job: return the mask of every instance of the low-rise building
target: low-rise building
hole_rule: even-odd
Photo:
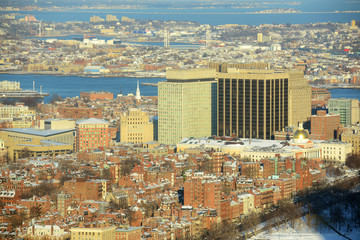
[[[117,227],[113,226],[95,227],[91,225],[93,224],[88,224],[87,226],[79,227],[70,229],[71,233],[71,240],[77,240],[81,239],[92,240],[114,240],[116,236],[116,231],[115,233],[116,228]]]
[[[360,132],[356,130],[354,131],[341,134],[341,141],[344,142],[348,143],[352,145],[352,153],[355,154],[360,154]]]
[[[141,238],[142,228],[140,227],[128,227],[126,228],[122,228],[116,229],[115,234],[115,240],[140,240]]]
[[[63,229],[56,225],[42,225],[34,224],[27,229],[27,233],[26,237],[35,240],[49,239],[50,240],[62,240],[69,239],[70,237],[70,232],[69,232],[64,229]]]
[[[73,151],[74,138],[75,129],[46,130],[30,128],[15,128],[11,129],[1,129],[0,134],[0,139],[4,140],[5,144],[5,147],[7,147],[10,159],[13,160],[24,157],[49,156],[54,156],[62,154],[69,153]]]

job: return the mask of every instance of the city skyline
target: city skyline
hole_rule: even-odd
[[[186,240],[285,239],[360,239],[360,177],[360,36],[359,7],[356,1],[318,0],[223,1],[115,0],[50,1],[40,0],[4,0],[0,5],[0,239],[115,240],[151,240],[182,239]]]

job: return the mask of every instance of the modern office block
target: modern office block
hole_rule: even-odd
[[[217,110],[218,118],[218,135],[223,136],[235,136],[243,138],[257,138],[270,139],[274,131],[282,130],[284,127],[294,125],[301,123],[311,116],[311,88],[303,77],[303,72],[299,71],[276,71],[272,69],[241,69],[229,68],[226,73],[218,73],[217,77],[218,83],[218,106]]]
[[[340,124],[347,126],[355,124],[359,121],[359,100],[357,99],[330,99],[329,102],[329,113],[338,114],[340,114]]]
[[[215,77],[216,73],[215,69],[198,69],[194,70],[175,70],[167,71],[167,82],[159,82],[158,88],[159,94],[159,113],[158,132],[159,142],[167,144],[175,144],[179,142],[185,137],[199,137],[210,136],[216,133],[216,105],[216,90],[217,92]]]

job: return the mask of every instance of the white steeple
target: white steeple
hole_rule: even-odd
[[[137,88],[135,98],[135,100],[139,100],[140,102],[141,98],[139,86],[139,79],[137,82]]]

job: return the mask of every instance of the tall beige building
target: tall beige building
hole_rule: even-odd
[[[355,130],[355,131],[344,133],[341,134],[341,140],[342,142],[351,143],[352,145],[352,153],[355,154],[360,154],[360,132],[359,130]]]
[[[227,73],[218,73],[217,77],[218,83],[218,135],[223,136],[235,136],[243,138],[257,138],[270,139],[274,131],[279,131],[288,126],[296,126],[306,120],[311,116],[311,88],[305,80],[301,71],[276,71],[273,69],[244,69],[228,68]]]
[[[312,90],[310,85],[308,85],[306,79],[304,79],[304,75],[303,71],[293,70],[283,72],[288,75],[289,89],[288,87],[289,101],[288,109],[289,115],[289,126],[298,126],[298,123],[302,123],[308,120],[311,116],[311,102]]]
[[[149,121],[149,114],[138,109],[134,108],[130,108],[127,112],[123,113],[120,117],[120,142],[143,143],[153,141],[154,132],[153,123]]]
[[[216,83],[215,79],[216,73],[216,69],[197,69],[193,70],[171,70],[166,72],[167,82],[159,82],[158,89],[159,102],[158,106],[159,110],[159,123],[158,130],[159,142],[167,144],[175,144],[186,137],[199,137],[210,136],[216,133]]]

